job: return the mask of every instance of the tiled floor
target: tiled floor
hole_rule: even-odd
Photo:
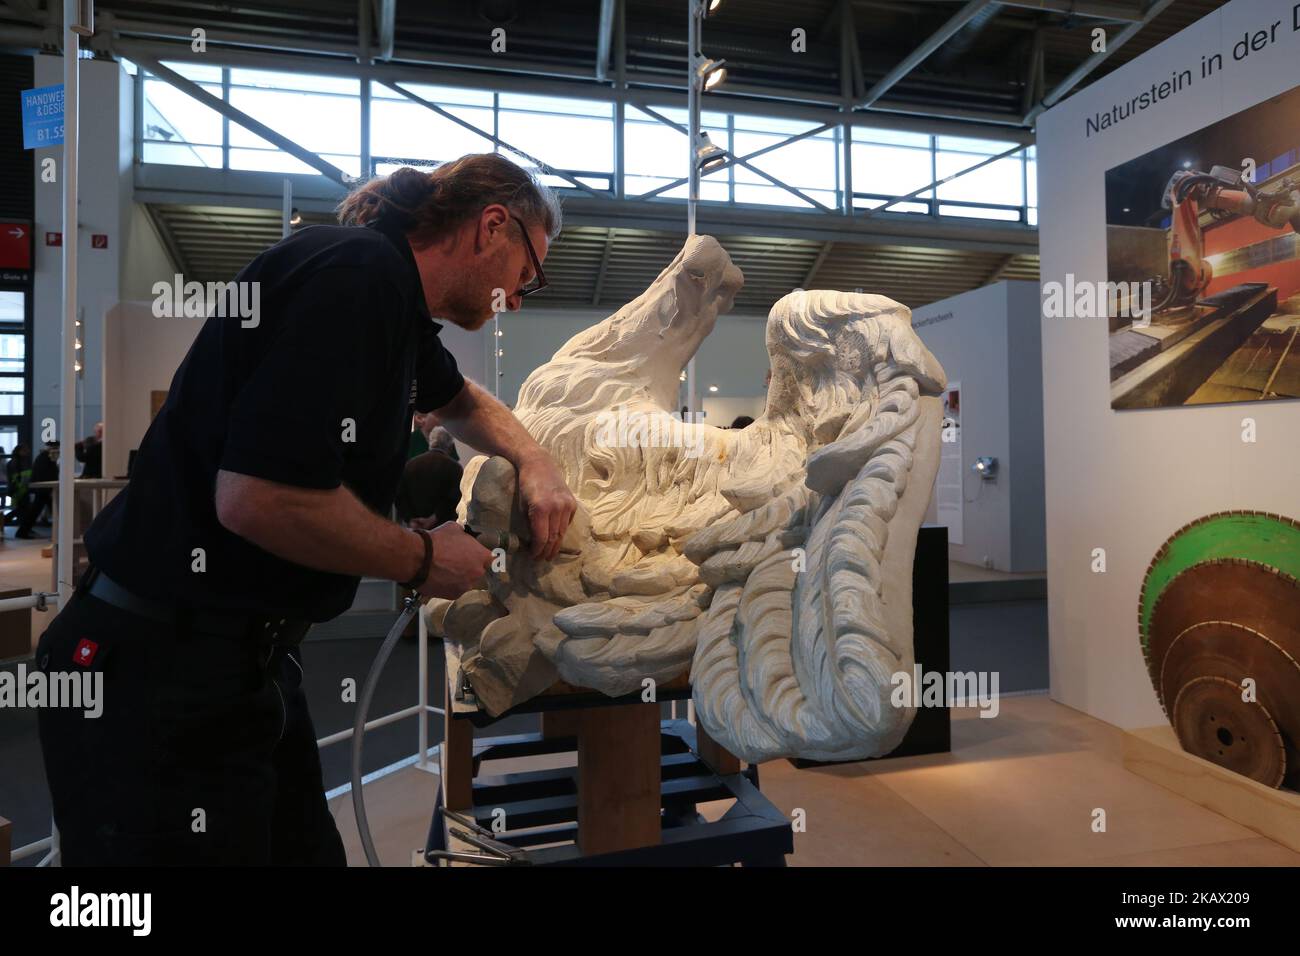
[[[1300,866],[1300,855],[1125,770],[1121,762],[1121,731],[1041,696],[1003,698],[997,718],[979,718],[973,710],[953,710],[953,753],[798,770],[783,760],[761,766],[762,792],[784,812],[806,811],[806,832],[796,834],[791,865],[935,865]],[[438,779],[435,775],[408,768],[366,786],[367,810],[379,855],[387,865],[408,865],[412,851],[424,845]],[[352,862],[363,863],[349,796],[332,803]],[[1093,832],[1096,810],[1105,810],[1106,832]],[[712,819],[727,809],[725,803],[700,808]]]
[[[37,528],[38,539],[30,540],[14,539],[14,526],[3,527],[4,539],[0,546],[0,587],[5,589],[30,587],[34,593],[40,591],[49,592],[52,588],[52,559],[41,557],[41,549],[49,545],[49,528]],[[52,606],[48,612],[31,611],[32,648],[52,618],[55,610]]]

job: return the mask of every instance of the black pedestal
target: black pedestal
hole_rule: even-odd
[[[918,534],[913,570],[913,626],[915,658],[924,673],[934,671],[945,675],[949,669],[948,551],[946,527],[922,527]],[[918,707],[912,724],[899,746],[893,751],[876,759],[948,752],[951,748],[950,713],[947,707]],[[828,762],[792,759],[791,763],[798,768],[822,766]]]

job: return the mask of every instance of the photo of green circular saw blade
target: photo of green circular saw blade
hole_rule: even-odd
[[[1300,523],[1284,516],[1259,512],[1228,512],[1204,516],[1179,530],[1167,540],[1148,567],[1139,604],[1139,637],[1153,687],[1185,750],[1275,787],[1300,777],[1300,623]],[[1227,692],[1248,677],[1254,682],[1254,695]]]

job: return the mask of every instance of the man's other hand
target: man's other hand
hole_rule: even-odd
[[[577,501],[565,482],[562,472],[548,454],[540,452],[522,461],[518,469],[518,484],[520,496],[528,517],[532,534],[530,553],[535,560],[552,560],[559,552],[561,541],[577,509]]]

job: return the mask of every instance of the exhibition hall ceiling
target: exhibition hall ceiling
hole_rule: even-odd
[[[840,37],[855,37],[860,77],[855,93],[858,101],[910,51],[918,48],[964,8],[962,3],[933,0],[850,0],[848,20],[839,0],[726,0],[706,24],[704,46],[709,56],[726,58],[732,78],[722,96],[748,95],[813,102],[837,101],[842,94]],[[1092,54],[1092,28],[1102,25],[1110,36],[1141,19],[1151,4],[1145,0],[990,0],[930,55],[880,96],[877,109],[1018,122],[1025,112],[1026,87],[1042,49],[1043,90],[1052,90]],[[610,3],[599,0],[464,0],[435,3],[374,0],[369,15],[376,40],[391,21],[393,62],[463,67],[491,74],[530,74],[597,83],[598,59],[612,72],[617,64]],[[99,0],[95,7],[102,26],[138,40],[189,42],[192,27],[204,26],[211,49],[265,50],[356,62],[361,5],[354,0],[281,0],[254,4],[161,0]],[[625,0],[626,68],[630,85],[679,87],[685,68],[687,0]],[[1094,81],[1222,5],[1218,0],[1179,0],[1168,5],[1079,85]],[[30,0],[0,6],[0,26],[43,24],[53,0]],[[504,53],[490,50],[489,32],[500,25],[509,39]],[[806,31],[807,52],[791,57],[791,30]]]
[[[766,314],[772,303],[797,287],[871,292],[885,295],[913,308],[1003,279],[1038,280],[1038,256],[1031,253],[1008,253],[718,234],[718,239],[745,276],[745,284],[737,298],[735,312]],[[550,287],[529,302],[530,308],[614,308],[640,294],[681,249],[682,233],[584,226],[567,227],[551,247],[545,266]],[[281,213],[264,209],[160,204],[149,206],[156,227],[185,273],[201,281],[226,281],[281,234]],[[325,214],[303,213],[303,226],[333,221]]]
[[[705,25],[702,50],[727,61],[729,80],[707,97],[710,109],[731,112],[841,108],[849,94],[858,114],[933,132],[1026,142],[1035,105],[1093,59],[1093,30],[1100,25],[1111,39],[1141,27],[1070,88],[1073,94],[1222,5],[1220,0],[992,0],[984,5],[936,0],[726,0]],[[449,81],[490,88],[538,82],[553,96],[569,89],[615,98],[620,65],[630,96],[681,91],[686,62],[686,1],[677,0],[556,0],[544,4],[510,0],[416,3],[409,0],[282,0],[252,4],[142,0],[98,0],[96,37],[89,43],[102,53],[167,59],[168,51],[189,51],[193,26],[204,26],[209,57],[314,73],[355,70],[359,59],[373,58],[405,72],[428,70]],[[936,227],[982,229],[995,224],[933,216],[879,215],[885,221],[874,236],[853,237],[841,217],[826,217],[824,235],[801,236],[761,211],[729,231],[707,226],[749,277],[737,308],[757,312],[794,287],[877,291],[914,307],[1006,278],[1037,280],[1034,217],[1018,238],[1013,230],[936,242]],[[680,246],[681,231],[628,219],[624,207],[618,215],[576,217],[555,244],[546,269],[554,278],[547,305],[600,307],[621,302],[645,287]],[[206,197],[201,189],[175,201],[144,199],[179,265],[204,280],[225,280],[281,233],[277,211],[246,208],[247,197]],[[52,0],[0,4],[0,30],[39,46],[52,35]],[[853,179],[857,192],[889,191],[880,176]],[[791,36],[798,29],[806,32],[807,51],[792,57]],[[909,52],[935,46],[906,71],[897,71]],[[929,42],[959,15],[965,22],[939,43]],[[489,37],[504,28],[505,51],[493,53]],[[620,43],[614,12],[622,7],[625,39]],[[304,211],[304,222],[329,221],[323,213]]]

